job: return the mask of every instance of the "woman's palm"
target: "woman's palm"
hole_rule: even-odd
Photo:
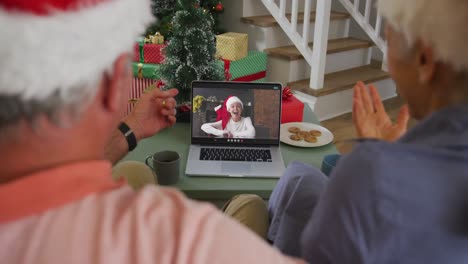
[[[358,137],[363,138],[375,138],[390,141],[394,141],[398,139],[406,132],[409,115],[408,107],[406,105],[401,109],[395,125],[391,120],[385,110],[382,102],[375,87],[372,85],[369,86],[370,96],[365,85],[361,81],[355,87],[353,107],[353,120]]]

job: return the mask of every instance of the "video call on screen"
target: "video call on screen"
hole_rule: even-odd
[[[279,137],[280,99],[280,94],[277,90],[265,89],[233,89],[225,88],[221,89],[213,88],[193,88],[192,117],[192,137],[197,138],[230,138],[253,139],[276,139]],[[223,107],[225,101],[231,96],[236,96],[242,103],[243,107],[234,106],[227,115],[230,122],[223,130],[221,121],[217,121],[217,114],[216,110],[219,106]]]

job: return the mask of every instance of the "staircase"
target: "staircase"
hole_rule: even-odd
[[[385,69],[385,63],[381,62],[387,49],[382,34],[382,21],[373,7],[374,0],[229,0],[223,2],[226,7],[223,22],[226,30],[249,34],[249,49],[264,50],[268,55],[268,81],[279,82],[291,87],[297,98],[310,105],[321,121],[352,111],[352,88],[357,81],[376,84],[382,97],[386,99],[396,96],[395,86]]]

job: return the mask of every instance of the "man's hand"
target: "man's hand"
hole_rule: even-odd
[[[358,137],[363,138],[374,138],[389,141],[397,141],[407,130],[407,125],[410,117],[408,107],[407,105],[402,107],[398,116],[396,124],[393,124],[385,110],[381,99],[375,86],[369,84],[369,91],[364,83],[358,82],[354,89],[353,112],[353,121]]]
[[[178,93],[178,89],[173,89],[166,91],[162,91],[159,89],[155,89],[143,94],[136,104],[132,112],[125,118],[124,122],[131,127],[138,141],[145,138],[152,136],[162,130],[175,124],[176,120],[175,116],[176,112],[175,108],[176,106],[176,102],[174,98]]]

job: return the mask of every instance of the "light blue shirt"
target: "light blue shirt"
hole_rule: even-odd
[[[311,215],[306,221],[300,244],[300,255],[312,264],[319,263],[468,263],[468,106],[460,106],[437,112],[410,131],[397,144],[378,141],[365,141],[356,146],[352,153],[341,158]],[[302,201],[306,201],[310,188],[302,186],[283,196],[300,197]],[[302,210],[304,206],[290,203],[282,209],[290,216],[295,215],[296,209]],[[270,234],[276,240],[273,235],[283,231],[271,229]],[[271,211],[278,208],[269,206]],[[301,236],[292,232],[292,236]]]

